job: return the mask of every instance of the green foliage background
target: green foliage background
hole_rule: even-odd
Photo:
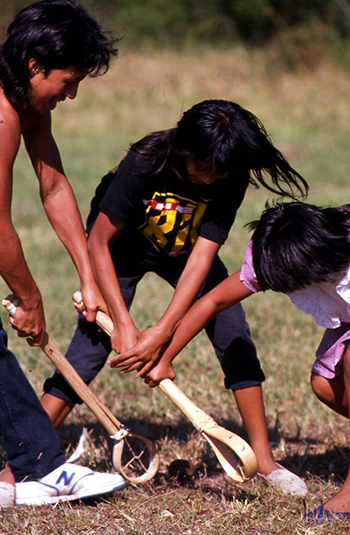
[[[173,43],[191,40],[222,44],[242,39],[249,43],[256,44],[264,43],[270,38],[288,26],[304,25],[316,20],[327,28],[329,32],[334,32],[343,37],[349,37],[349,5],[346,1],[330,0],[253,0],[208,0],[201,2],[194,0],[179,0],[172,2],[165,0],[98,0],[86,0],[86,5],[102,13],[108,14],[108,18],[125,27],[127,31],[132,28],[133,41],[138,35],[139,42],[145,39]]]
[[[204,98],[227,98],[239,103],[260,117],[279,149],[310,184],[309,202],[325,205],[336,205],[350,201],[349,165],[350,83],[349,71],[349,0],[176,0],[80,0],[105,26],[125,37],[120,44],[120,56],[105,77],[84,80],[76,100],[60,104],[53,114],[53,129],[66,169],[85,219],[93,192],[102,175],[119,161],[129,144],[152,130],[173,127],[183,111]],[[309,371],[322,331],[310,316],[298,312],[283,295],[270,293],[257,295],[243,304],[266,376],[264,391],[269,437],[275,458],[305,479],[310,490],[306,501],[277,494],[257,479],[240,486],[225,478],[204,440],[200,440],[186,420],[156,389],[152,391],[132,374],[124,376],[105,367],[91,386],[100,399],[134,431],[158,440],[162,463],[158,477],[148,486],[133,488],[96,504],[39,508],[18,508],[0,516],[0,535],[112,535],[118,532],[139,535],[258,535],[344,535],[350,533],[347,520],[310,528],[302,519],[304,512],[322,504],[339,489],[348,469],[348,422],[321,405],[312,393],[309,384]],[[68,345],[77,319],[69,298],[79,285],[73,265],[43,214],[33,171],[22,145],[16,162],[14,186],[13,217],[31,270],[42,292],[49,331],[64,352]],[[176,359],[177,383],[199,406],[226,427],[246,436],[231,395],[223,389],[221,369],[203,332]],[[77,407],[59,433],[67,453],[76,443],[83,425],[87,425],[90,433],[89,448],[81,462],[101,471],[111,470],[111,447],[94,417],[84,405]],[[230,273],[239,268],[248,237],[246,223],[259,217],[269,194],[250,187],[229,238],[221,253]],[[141,283],[131,312],[140,330],[154,324],[165,309],[173,292],[151,273]],[[11,346],[39,396],[44,379],[52,374],[52,366],[39,350],[31,348],[10,329],[6,313],[2,313]],[[204,467],[206,475],[188,488],[179,488],[167,479],[167,465],[176,458],[184,458]],[[4,30],[17,11],[30,0],[0,0],[0,30]],[[8,287],[0,282],[0,296],[8,295]]]
[[[322,332],[311,317],[293,307],[286,296],[267,292],[248,299],[244,307],[265,373],[264,394],[270,443],[275,457],[279,462],[305,479],[310,490],[306,500],[282,495],[265,486],[260,478],[239,486],[223,474],[208,446],[176,408],[157,389],[151,390],[133,374],[125,376],[105,366],[93,383],[92,389],[117,417],[135,432],[158,441],[162,469],[149,485],[128,488],[95,504],[78,504],[39,508],[17,508],[0,516],[0,535],[170,535],[349,535],[348,518],[321,526],[308,525],[302,520],[304,512],[320,505],[338,490],[347,473],[349,458],[349,423],[319,403],[309,387],[309,372]],[[53,131],[84,218],[87,214],[91,197],[102,175],[120,160],[129,144],[151,131],[173,126],[183,111],[204,98],[224,98],[234,100],[253,112],[262,120],[276,145],[310,184],[309,202],[325,205],[336,205],[348,202],[350,197],[349,164],[350,72],[325,59],[314,68],[280,69],[274,60],[276,49],[248,49],[240,45],[228,50],[197,49],[180,51],[161,49],[144,52],[125,49],[125,41],[120,44],[120,55],[104,77],[83,80],[76,100],[61,103],[53,113]],[[44,216],[32,167],[22,145],[14,173],[13,219],[22,241],[28,263],[43,295],[48,330],[62,350],[66,350],[76,324],[76,314],[71,303],[71,295],[79,285],[72,262]],[[219,424],[246,437],[232,395],[223,388],[221,371],[206,335],[201,332],[176,359],[177,383],[198,406],[213,416]],[[111,448],[103,429],[85,405],[76,408],[59,432],[64,450],[70,452],[77,442],[83,424],[89,428],[89,446],[81,462],[100,471],[111,470]],[[230,273],[239,268],[248,238],[246,223],[259,216],[269,195],[265,190],[249,188],[229,238],[222,249],[222,257]],[[172,295],[168,286],[152,273],[139,284],[132,312],[136,325],[142,329],[154,324],[163,313]],[[52,372],[52,365],[39,349],[30,347],[11,329],[4,311],[2,315],[9,337],[10,346],[39,396],[44,381]],[[168,466],[174,459],[190,459],[193,465],[202,467],[204,476],[187,487],[180,487],[167,479]],[[0,295],[7,296],[8,288],[1,282]]]
[[[196,0],[177,0],[173,2],[166,0],[81,0],[82,4],[95,14],[105,24],[119,31],[120,35],[125,33],[127,46],[142,48],[146,45],[161,46],[179,46],[190,43],[207,44],[224,47],[242,41],[248,45],[265,45],[278,38],[289,35],[291,31],[296,34],[296,41],[305,47],[305,42],[312,43],[316,40],[332,48],[338,43],[350,40],[350,0],[207,0],[203,3]],[[27,0],[0,0],[0,6],[2,13],[0,27],[3,32],[8,23],[21,8],[31,3]]]

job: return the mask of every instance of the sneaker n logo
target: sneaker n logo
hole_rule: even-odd
[[[75,473],[72,473],[69,477],[68,474],[66,471],[62,471],[56,482],[56,486],[57,485],[63,480],[65,485],[67,486],[71,484],[72,481],[75,476]]]

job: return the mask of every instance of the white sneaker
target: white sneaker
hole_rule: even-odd
[[[0,482],[0,510],[4,510],[15,505],[15,486],[9,483],[5,482]]]
[[[91,497],[115,491],[123,488],[126,484],[123,478],[118,474],[103,473],[95,472],[88,468],[74,464],[69,463],[65,463],[44,477],[37,481],[32,481],[20,483],[16,483],[16,505],[36,505],[53,504],[64,501],[69,501]]]
[[[280,491],[284,493],[298,496],[303,497],[307,494],[308,490],[306,485],[304,481],[298,476],[280,465],[276,463],[279,467],[279,469],[276,469],[266,476],[259,473],[257,474],[261,477],[271,486]]]

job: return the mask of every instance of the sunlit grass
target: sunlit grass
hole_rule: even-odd
[[[275,70],[269,55],[239,48],[220,52],[204,51],[200,54],[163,52],[143,53],[123,52],[105,77],[83,81],[77,100],[60,104],[53,114],[54,130],[66,171],[76,192],[83,216],[87,215],[92,195],[102,175],[117,164],[130,144],[150,131],[173,127],[185,109],[204,98],[221,98],[233,100],[252,111],[261,119],[273,140],[294,166],[310,183],[309,201],[329,206],[346,203],[350,197],[349,162],[350,74],[324,62],[314,71],[283,72]],[[322,332],[310,317],[298,312],[285,296],[268,293],[250,298],[244,305],[267,379],[264,388],[269,428],[277,459],[288,458],[292,467],[304,466],[303,456],[309,443],[313,455],[324,455],[334,447],[342,448],[346,445],[347,423],[323,408],[311,392],[308,376]],[[68,346],[75,324],[75,313],[69,298],[79,285],[71,262],[46,220],[39,200],[36,180],[27,157],[22,149],[16,165],[13,208],[14,220],[22,240],[29,265],[41,289],[44,299],[48,329],[63,350]],[[249,514],[243,511],[244,497],[231,502],[223,495],[220,507],[212,491],[193,499],[193,508],[185,506],[188,495],[183,499],[181,489],[163,505],[175,515],[177,506],[184,516],[178,533],[186,533],[185,525],[195,533],[307,533],[298,529],[299,512],[296,501],[283,504],[283,513],[279,512],[279,498],[252,481],[247,488]],[[207,450],[203,443],[193,439],[192,429],[173,406],[157,390],[153,391],[132,375],[122,376],[106,367],[94,382],[93,389],[119,418],[139,426],[150,426],[150,432],[160,439],[164,466],[174,458],[192,454],[198,463]],[[212,414],[219,422],[243,432],[231,393],[224,391],[221,372],[213,351],[204,334],[200,334],[176,360],[177,382],[198,405]],[[109,512],[113,511],[116,530],[126,533],[167,533],[169,524],[158,508],[154,508],[153,529],[139,528],[123,515],[143,520],[151,526],[152,500],[143,512],[137,505],[142,499],[146,501],[160,490],[153,488],[128,491],[121,503],[105,505]],[[245,224],[259,216],[269,195],[266,191],[250,188],[222,254],[230,273],[239,268],[249,236]],[[132,312],[139,329],[151,325],[161,316],[171,296],[171,289],[153,275],[148,275],[139,287]],[[10,330],[10,343],[39,395],[43,380],[52,372],[52,366],[38,349],[31,349]],[[318,495],[316,506],[322,503],[322,496],[330,495],[336,485],[324,468],[322,481],[313,476],[311,459],[306,456],[306,468],[301,471]],[[92,426],[95,420],[83,405],[74,411],[67,424],[75,428],[85,422]],[[227,531],[229,522],[218,520],[205,505],[210,498],[225,518],[234,518],[239,531]],[[30,521],[38,534],[44,533],[41,514],[33,511]],[[219,492],[233,492],[227,483],[215,479]],[[64,514],[82,517],[89,512],[83,507]],[[208,526],[199,520],[201,508],[206,511]],[[15,513],[12,527],[23,522],[22,515]],[[95,534],[110,533],[105,527],[100,532],[96,523]],[[9,292],[3,283],[0,288],[3,296]],[[162,493],[167,487],[163,480],[159,480]],[[207,478],[208,489],[214,480]],[[98,466],[98,459],[88,458]],[[339,528],[333,533],[347,533]],[[283,527],[278,529],[278,518]]]

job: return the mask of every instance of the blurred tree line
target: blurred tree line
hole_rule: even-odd
[[[206,42],[220,45],[239,40],[255,45],[265,44],[277,34],[289,28],[313,25],[323,26],[331,34],[348,39],[350,35],[350,4],[348,0],[177,0],[173,2],[169,0],[87,0],[82,2],[105,14],[131,34],[134,44],[145,39],[172,44],[188,41]]]
[[[297,50],[304,51],[309,50],[312,56],[316,54],[316,48],[320,53],[331,48],[341,56],[344,44],[348,45],[350,41],[350,0],[174,0],[80,0],[101,22],[121,35],[125,34],[123,45],[138,48],[149,46],[169,46],[173,47],[193,44],[227,47],[238,42],[251,46],[265,46],[273,44],[283,50],[287,57]],[[32,2],[28,0],[0,0],[2,15],[1,29],[3,34],[5,27],[18,10]]]

